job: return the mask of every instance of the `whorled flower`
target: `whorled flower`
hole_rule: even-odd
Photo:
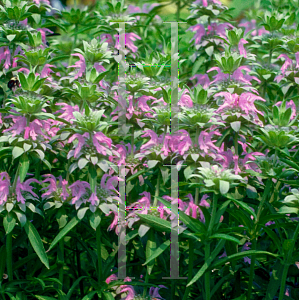
[[[51,198],[55,198],[52,200],[63,202],[71,199],[71,191],[69,187],[68,188],[68,183],[69,182],[64,179],[63,180],[61,174],[58,178],[59,182],[57,185],[57,178],[53,176],[55,175],[50,174],[42,175],[42,177],[46,177],[47,178],[42,181],[43,183],[50,182],[49,186],[40,189],[40,191],[44,190],[48,190],[40,196],[43,198],[49,199]]]
[[[189,176],[189,178],[193,177],[197,177],[203,180],[205,186],[205,190],[212,190],[217,193],[224,194],[228,192],[231,187],[234,187],[241,183],[245,182],[245,179],[238,175],[233,174],[233,170],[229,169],[222,168],[218,165],[213,165],[213,167],[210,163],[204,162],[200,163],[205,166],[197,168],[199,174],[193,174]]]
[[[33,192],[32,189],[35,188],[29,185],[33,182],[40,184],[40,182],[36,179],[32,178],[27,180],[22,183],[21,184],[20,179],[19,175],[17,181],[14,192],[12,189],[13,187],[11,186],[10,177],[8,173],[7,172],[4,172],[0,173],[0,205],[3,205],[8,202],[15,204],[16,202],[20,202],[21,204],[25,204],[26,199],[24,197],[22,193],[22,191],[30,193],[33,197],[38,198],[38,195]]]

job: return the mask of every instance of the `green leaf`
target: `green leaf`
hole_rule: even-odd
[[[94,296],[96,293],[96,291],[93,291],[91,292],[85,296],[84,297],[82,300],[92,300]]]
[[[54,239],[49,248],[47,251],[47,252],[51,250],[62,238],[78,224],[80,220],[79,220],[77,216],[74,216],[71,221],[62,229]]]
[[[26,177],[27,174],[29,169],[30,162],[27,154],[25,153],[24,152],[20,159],[20,167],[19,171],[20,181],[22,183]]]
[[[225,243],[225,240],[220,240],[217,245],[215,249],[212,253],[209,258],[205,260],[205,262],[198,272],[197,273],[193,278],[187,285],[187,287],[191,285],[199,279],[201,278],[201,277],[209,267],[212,262],[222,249]]]
[[[166,240],[166,241],[153,251],[151,256],[148,258],[147,259],[145,263],[141,265],[143,265],[143,266],[148,264],[150,262],[156,258],[166,250],[170,245],[170,240]]]
[[[204,234],[208,231],[207,230],[206,226],[202,222],[197,219],[191,217],[185,214],[183,211],[179,211],[179,219],[191,230],[196,233],[200,233]]]
[[[38,232],[34,226],[31,222],[27,221],[24,227],[27,234],[30,242],[34,250],[40,259],[43,264],[49,269],[49,263],[48,258],[46,253],[41,239]]]
[[[8,213],[3,219],[3,224],[6,234],[9,234],[14,228],[16,224],[16,219],[14,215],[12,213]]]
[[[241,207],[251,215],[255,216],[254,217],[255,220],[257,217],[254,211],[253,212],[250,208],[245,202],[239,201],[235,199],[231,196],[227,195],[226,197],[233,201],[236,204]]]
[[[77,215],[78,219],[81,219],[79,220],[83,219],[86,213],[86,211],[90,208],[88,207],[84,207],[80,209],[79,208]]]
[[[156,246],[155,233],[153,228],[151,228],[148,235],[148,238],[146,246],[146,261],[148,261],[151,263],[147,263],[147,273],[150,275],[155,264],[155,262],[152,257],[156,249]]]
[[[0,283],[2,280],[2,275],[4,274],[6,263],[6,247],[4,244],[0,249],[0,273],[1,277],[0,278]]]
[[[97,172],[95,166],[91,165],[90,164],[88,169],[89,171],[89,178],[90,188],[92,192],[95,192],[97,181]]]
[[[47,296],[43,296],[35,295],[36,298],[40,300],[57,300],[57,298],[55,298]]]
[[[192,76],[194,76],[201,66],[206,59],[204,56],[200,56],[197,60],[193,65],[192,70]]]
[[[96,229],[99,225],[101,221],[101,214],[99,210],[97,210],[90,216],[89,221],[91,226],[95,231]]]
[[[140,175],[146,172],[148,170],[145,169],[143,169],[139,171],[133,174],[133,175],[126,179],[126,182],[128,182],[136,178]]]
[[[238,260],[244,257],[253,255],[257,256],[264,255],[268,255],[276,257],[280,256],[278,254],[274,254],[266,251],[252,250],[248,250],[238,253],[234,254],[216,261],[212,264],[211,268],[216,268],[228,262],[232,262],[234,260]]]
[[[12,154],[14,159],[18,157],[24,153],[24,149],[20,147],[15,146],[13,149]]]
[[[19,71],[18,75],[21,85],[21,86],[24,90],[28,90],[29,87],[28,86],[27,80],[24,74],[20,72]]]
[[[217,233],[219,234],[214,234],[208,238],[214,239],[212,238],[221,239],[222,239],[238,243],[239,245],[242,244],[238,239],[229,235],[225,234]]]
[[[89,161],[85,158],[80,158],[78,162],[78,165],[79,169],[83,169]]]
[[[270,278],[270,281],[267,288],[265,300],[273,300],[277,292],[280,287],[281,280],[283,272],[283,266],[279,260],[277,260],[273,268],[272,274]]]
[[[160,162],[157,160],[150,160],[147,162],[148,166],[149,169],[154,168],[157,164],[158,163]]]
[[[241,122],[240,121],[237,121],[233,122],[230,124],[232,128],[235,132],[238,132],[239,131],[241,126]]]
[[[71,299],[72,294],[74,291],[76,287],[80,282],[83,279],[89,277],[87,276],[82,276],[78,278],[73,284],[69,290],[66,297],[67,300]]]
[[[222,195],[225,194],[229,191],[230,186],[229,182],[221,180],[219,182],[219,186],[220,192]]]

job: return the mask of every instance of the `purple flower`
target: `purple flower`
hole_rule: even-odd
[[[103,146],[98,143],[105,143],[110,149],[111,147],[112,140],[106,136],[101,132],[97,132],[97,133],[93,135],[93,140],[94,146],[95,146],[97,151],[101,154],[106,155],[106,153],[107,149]]]
[[[159,293],[158,294],[159,289],[164,288],[168,289],[167,288],[167,287],[163,285],[159,285],[159,287],[151,287],[149,291],[149,295],[152,297],[155,297],[159,299],[165,299],[161,297]]]
[[[76,139],[78,140],[78,144],[75,146],[75,150],[71,150],[68,154],[67,158],[69,159],[72,155],[76,158],[78,157],[80,152],[82,148],[85,143],[85,137],[90,135],[87,132],[82,135],[78,133],[77,133],[73,135],[69,138],[68,143],[70,143],[74,141]]]
[[[220,96],[224,96],[225,100],[224,104],[220,106],[216,112],[220,112],[228,108],[229,109],[233,109],[237,107],[238,107],[243,110],[246,114],[253,113],[259,112],[263,116],[263,112],[257,110],[254,105],[254,101],[256,100],[260,100],[265,102],[266,100],[258,96],[248,92],[244,93],[243,93],[239,96],[237,93],[233,94],[226,92],[221,92],[214,95],[216,97]]]
[[[242,38],[239,43],[238,46],[238,50],[239,48],[240,55],[242,55],[246,58],[247,58],[247,54],[245,48],[244,49],[244,44],[246,44],[249,42],[247,41],[246,40]]]
[[[4,68],[8,70],[11,65],[10,58],[11,60],[11,54],[9,48],[10,47],[4,46],[6,47],[1,47],[0,50],[0,60],[1,62],[4,58],[5,59]]]
[[[63,181],[61,176],[58,177],[59,181],[59,183],[58,187],[56,181],[58,180],[51,174],[42,175],[42,176],[47,178],[41,182],[45,183],[48,182],[50,183],[48,187],[42,188],[40,191],[47,189],[49,190],[40,196],[43,198],[49,198],[51,197],[46,197],[51,195],[59,189],[59,188],[63,190],[59,196],[63,197],[64,202],[69,196],[69,192],[68,194],[66,187],[68,185],[68,181],[67,181],[64,179]]]
[[[207,89],[210,83],[210,82],[209,78],[207,74],[197,74],[195,75],[189,79],[192,80],[196,78],[197,79],[197,83],[196,83],[195,87],[199,84],[201,84],[205,90],[206,89]]]
[[[178,103],[178,105],[186,107],[193,107],[193,103],[191,97],[186,93],[189,93],[188,89],[185,89],[182,94]]]
[[[40,28],[36,29],[41,33],[42,39],[42,41],[45,45],[46,43],[46,32],[49,32],[50,34],[54,33],[54,32],[47,28]]]
[[[291,101],[287,101],[286,104],[286,109],[290,108],[292,109],[292,113],[290,119],[293,120],[296,116],[297,115],[296,110],[296,106],[294,102],[292,101],[294,100],[289,100]],[[275,106],[279,106],[277,107],[281,106],[282,101],[280,101],[276,103]]]
[[[80,201],[81,197],[85,195],[87,187],[88,188],[90,189],[90,184],[87,182],[78,180],[71,185],[68,187],[71,189],[73,198],[72,199],[72,204],[75,204],[79,199]]]
[[[137,39],[141,40],[141,37],[134,33],[124,33],[120,35],[120,39],[123,41],[124,40],[125,40],[124,42],[125,46],[129,48],[133,53],[137,52],[138,47],[134,45],[133,42]],[[119,37],[119,35],[115,35],[116,39],[116,41],[115,48],[119,50],[120,48]]]
[[[0,173],[0,205],[3,205],[7,200],[7,196],[9,195],[10,179],[10,178],[7,172],[4,172]]]
[[[30,183],[35,182],[39,184],[41,183],[36,179],[32,178],[33,179],[28,179],[28,180],[22,183],[20,183],[20,178],[19,176],[17,182],[16,187],[16,191],[17,201],[23,203],[24,205],[25,201],[25,198],[22,196],[21,191],[22,190],[31,193],[34,197],[38,198],[38,195],[33,192],[32,189],[35,187],[30,186]]]
[[[204,26],[201,24],[196,24],[198,25],[191,26],[191,27],[187,29],[187,31],[191,31],[195,32],[195,33],[194,37],[189,41],[195,40],[195,44],[199,44],[201,40],[201,39],[206,33]]]
[[[84,56],[81,54],[77,53],[75,54],[70,54],[73,56],[77,56],[79,57],[79,61],[78,61],[74,64],[76,65],[68,66],[68,68],[74,67],[75,68],[79,68],[78,72],[75,76],[74,79],[77,79],[78,77],[82,77],[82,76],[86,69],[86,65]]]
[[[74,111],[78,111],[79,113],[79,106],[77,105],[74,106],[66,104],[67,103],[57,103],[54,105],[58,105],[63,106],[63,108],[55,112],[57,113],[61,113],[63,114],[59,115],[60,118],[65,120],[73,124],[73,120],[71,119],[75,119],[74,115],[73,114]]]

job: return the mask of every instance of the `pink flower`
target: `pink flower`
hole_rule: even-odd
[[[73,56],[77,56],[79,57],[79,61],[78,61],[74,64],[76,65],[68,66],[68,68],[74,67],[75,68],[79,68],[78,72],[75,76],[74,79],[77,79],[78,77],[82,77],[83,73],[85,72],[86,66],[85,59],[83,55],[78,53],[76,54],[70,54]]]
[[[142,145],[140,149],[142,150],[145,149],[150,148],[155,145],[158,144],[158,137],[156,133],[152,130],[149,129],[145,131],[145,135],[144,133],[141,137],[149,137],[151,138],[150,141]]]
[[[30,183],[35,182],[39,184],[41,183],[36,179],[32,178],[33,179],[28,179],[28,180],[22,183],[20,183],[20,178],[19,176],[17,182],[16,187],[16,191],[17,201],[23,203],[24,205],[25,201],[25,198],[22,196],[21,191],[22,190],[31,193],[34,197],[38,198],[38,195],[33,192],[32,189],[35,187],[30,186]]]
[[[137,52],[137,50],[138,48],[132,43],[137,39],[141,40],[141,37],[134,33],[124,33],[120,35],[120,38],[123,40],[125,39],[124,43],[126,47],[128,47],[133,53]],[[119,50],[120,49],[119,36],[119,35],[115,35],[116,39],[116,41],[115,48]]]
[[[106,136],[101,132],[97,132],[97,133],[93,135],[93,143],[96,148],[97,152],[101,154],[106,155],[106,153],[107,149],[103,146],[98,143],[105,143],[110,149],[111,147],[112,140]]]
[[[290,108],[292,109],[292,113],[290,119],[293,120],[296,116],[297,115],[296,110],[296,106],[294,102],[292,101],[294,100],[289,100],[291,101],[287,101],[286,104],[286,109]],[[279,106],[277,107],[281,106],[282,101],[280,101],[276,103],[275,106]]]
[[[75,150],[69,152],[67,158],[69,159],[73,154],[75,159],[76,158],[78,157],[80,152],[82,148],[85,143],[85,137],[90,135],[87,132],[82,135],[78,133],[77,133],[73,135],[69,138],[68,143],[70,143],[74,141],[76,139],[78,140],[78,144],[75,146]]]
[[[278,56],[278,59],[282,58],[281,57],[285,58],[285,61],[280,70],[281,70],[282,74],[284,75],[286,71],[287,68],[291,66],[292,66],[293,61],[285,54],[282,54]]]
[[[240,55],[242,55],[246,58],[247,58],[247,54],[245,48],[244,49],[244,44],[246,44],[249,42],[247,41],[246,40],[242,38],[239,43],[238,46],[238,50],[239,48]]]
[[[50,67],[55,67],[54,65],[46,64],[45,65],[41,73],[41,78],[44,78],[49,76],[51,72],[52,73],[55,72],[51,70]]]
[[[10,179],[10,178],[7,172],[1,172],[0,175],[0,205],[3,205],[7,200],[7,196],[9,195]]]
[[[159,289],[164,288],[168,289],[167,288],[167,287],[163,285],[159,285],[159,287],[151,287],[149,291],[149,295],[152,297],[155,297],[159,299],[165,299],[161,297],[159,293],[158,294]]]
[[[222,135],[219,132],[215,131],[208,132],[204,131],[201,131],[201,132],[198,139],[198,144],[201,150],[203,150],[207,155],[208,153],[208,151],[212,149],[216,150],[218,153],[219,149],[219,148],[213,144],[217,141],[215,140],[212,141],[211,138],[214,134],[220,136]]]
[[[10,47],[5,46],[0,48],[0,62],[4,59],[5,59],[4,68],[8,70],[11,65],[10,58],[11,60],[11,54],[9,48]]]
[[[42,39],[42,41],[45,45],[46,43],[46,32],[49,32],[50,34],[54,33],[54,32],[47,28],[40,28],[36,29],[41,33]]]
[[[73,205],[76,201],[80,200],[81,197],[85,195],[87,187],[88,188],[90,189],[90,184],[87,182],[78,180],[71,185],[69,187],[71,190],[73,198],[72,199],[72,203]]]
[[[195,75],[189,79],[192,80],[196,78],[197,79],[197,83],[196,83],[195,87],[199,84],[201,84],[205,90],[206,89],[207,89],[210,83],[210,82],[209,78],[207,74],[197,74]]]
[[[73,114],[74,111],[78,111],[79,113],[79,106],[77,105],[74,106],[66,104],[67,103],[57,103],[54,105],[58,105],[63,106],[63,108],[55,112],[57,113],[61,113],[63,114],[59,115],[59,118],[63,119],[73,124],[73,123],[72,119],[76,119],[75,118]]]
[[[255,113],[257,112],[263,115],[263,112],[257,110],[254,105],[254,101],[256,100],[260,100],[265,102],[266,100],[258,96],[248,92],[244,93],[243,92],[240,96],[237,94],[231,94],[227,92],[221,92],[214,95],[216,97],[220,96],[224,96],[225,100],[224,104],[220,106],[216,112],[220,112],[227,108],[229,109],[233,109],[237,107],[238,107],[243,110],[246,114],[249,114],[249,112]]]
[[[44,188],[40,189],[40,191],[47,189],[49,190],[40,196],[43,198],[46,198],[44,197],[51,198],[52,193],[55,192],[56,192],[58,188],[62,188],[62,191],[60,195],[63,199],[65,201],[69,195],[66,189],[67,184],[68,186],[68,181],[64,180],[62,180],[62,176],[60,176],[58,177],[59,181],[59,185],[58,186],[56,182],[58,180],[51,174],[42,175],[42,176],[47,178],[41,182],[45,183],[48,182],[51,184],[49,186]],[[46,197],[49,196],[51,196],[50,197]]]
[[[204,26],[201,24],[196,24],[198,25],[191,26],[191,27],[187,29],[187,31],[191,31],[195,32],[195,33],[194,37],[189,41],[195,40],[195,44],[199,44],[201,40],[201,39],[206,33]]]
[[[191,97],[186,93],[189,93],[188,89],[185,89],[182,94],[178,103],[178,105],[186,107],[193,107],[193,103]]]
[[[3,132],[7,132],[12,131],[12,137],[15,137],[13,136],[21,134],[26,126],[26,117],[20,116],[13,116],[14,125],[10,128],[3,130]]]

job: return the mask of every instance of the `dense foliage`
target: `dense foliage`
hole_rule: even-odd
[[[0,216],[3,221],[0,232],[0,299],[62,299],[164,299],[203,300],[298,299],[299,256],[298,252],[299,214],[299,136],[297,112],[299,104],[299,3],[295,0],[259,0],[237,20],[232,18],[230,9],[217,0],[177,1],[178,40],[174,41],[170,23],[164,22],[159,13],[165,4],[126,5],[123,1],[97,2],[90,6],[77,6],[60,10],[53,8],[48,0],[5,0],[0,2]],[[173,211],[174,203],[179,207],[178,251],[180,279],[170,278],[171,236],[176,215]],[[126,228],[126,257],[125,278],[120,278],[119,263],[120,236]],[[172,79],[174,63],[179,66],[177,91]],[[178,197],[174,196],[174,174],[178,173]],[[178,110],[173,111],[176,95]],[[188,17],[182,12],[188,7]],[[177,128],[173,122],[178,117]]]

